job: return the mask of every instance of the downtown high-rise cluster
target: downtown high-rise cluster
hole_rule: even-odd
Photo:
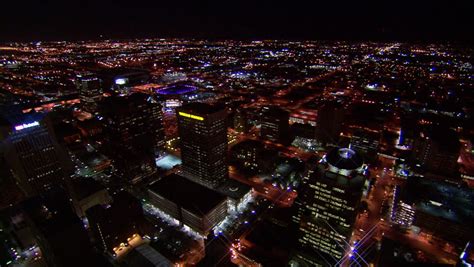
[[[473,264],[474,182],[472,48],[444,44],[290,41],[217,41],[169,39],[144,40],[24,43],[9,43],[0,47],[0,266],[384,266],[469,266]]]

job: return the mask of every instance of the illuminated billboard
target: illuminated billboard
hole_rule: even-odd
[[[19,131],[25,129],[33,127],[38,126],[40,125],[38,121],[34,121],[34,122],[18,125],[14,126],[15,130]]]

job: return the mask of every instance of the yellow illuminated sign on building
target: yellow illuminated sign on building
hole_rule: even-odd
[[[197,120],[203,121],[204,119],[203,117],[190,114],[183,112],[179,112],[179,115],[185,117]]]

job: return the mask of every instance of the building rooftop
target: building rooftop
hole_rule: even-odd
[[[55,132],[58,138],[64,138],[75,135],[80,134],[80,133],[79,129],[75,127],[70,123],[63,122],[59,122],[56,126],[55,128]]]
[[[147,244],[142,244],[144,245],[139,246],[133,250],[126,256],[125,261],[129,267],[143,267],[170,266],[174,265],[171,262],[156,250]]]
[[[415,204],[418,210],[420,210],[431,215],[444,218],[448,220],[460,223],[474,223],[474,192],[470,189],[461,187],[450,183],[437,180],[432,180],[424,178],[414,177],[409,177],[405,186],[401,192],[401,199],[408,204]]]
[[[30,218],[45,236],[54,235],[63,231],[68,232],[72,226],[81,222],[74,214],[66,193],[61,188],[54,188],[47,193],[25,200],[22,204],[23,209]]]
[[[256,224],[255,228],[246,236],[246,239],[251,242],[257,246],[261,246],[262,248],[271,250],[271,248],[276,246],[283,247],[287,247],[288,243],[286,239],[281,237],[282,233],[285,233],[286,229],[279,225],[272,223],[267,220],[264,220]]]
[[[79,128],[101,128],[102,126],[102,122],[97,119],[93,118],[91,119],[80,121],[77,122]]]
[[[352,150],[348,148],[335,148],[329,152],[326,156],[326,161],[333,166],[339,169],[354,170],[360,168],[363,164],[363,159],[361,155]]]
[[[268,219],[263,219],[263,220],[256,222],[254,227],[247,232],[244,236],[240,237],[240,240],[245,240],[244,243],[250,242],[250,246],[242,251],[244,255],[264,266],[284,266],[281,262],[287,262],[291,245],[294,241],[294,237],[290,231],[285,226],[272,222]]]
[[[7,127],[12,127],[23,124],[28,124],[36,121],[39,122],[43,120],[46,116],[46,113],[37,112],[31,111],[33,112],[23,113],[20,104],[15,106],[5,106],[0,108],[0,126]]]
[[[140,104],[145,103],[148,96],[140,93],[135,93],[129,96],[113,96],[105,98],[99,103],[103,112],[107,112],[116,113],[118,112],[125,113],[129,112],[130,109],[136,105]]]
[[[439,148],[442,152],[451,153],[458,153],[460,148],[460,144],[459,139],[456,132],[447,127],[438,126],[431,129],[430,129],[424,134],[430,137],[432,140],[438,144]]]
[[[171,174],[150,185],[149,190],[175,203],[185,209],[197,215],[207,214],[219,204],[227,198],[225,196],[219,193],[176,174]]]
[[[246,195],[251,189],[251,187],[236,180],[232,179],[227,179],[222,185],[217,188],[217,191],[230,198],[235,199],[240,199]]]
[[[267,106],[262,109],[262,111],[265,115],[275,117],[287,117],[289,116],[289,112],[277,106]]]
[[[49,248],[51,248],[50,253],[54,253],[55,260],[59,266],[112,266],[103,257],[98,255],[92,250],[92,246],[85,230],[82,222],[73,211],[67,194],[61,188],[54,188],[44,194],[29,199],[22,203],[23,210],[38,230],[38,235],[42,236],[42,240],[47,242]]]
[[[193,102],[185,105],[179,108],[180,111],[184,111],[192,114],[207,115],[219,112],[225,109],[221,106],[217,105],[206,104],[208,103]]]
[[[258,140],[248,139],[238,143],[233,146],[233,150],[244,148],[251,148],[264,149],[264,145],[262,141]]]
[[[71,181],[72,184],[76,194],[77,194],[78,199],[83,199],[105,189],[103,185],[91,178],[79,178],[81,179],[76,179]]]
[[[440,264],[429,262],[422,262],[416,258],[418,257],[416,250],[406,245],[402,244],[398,242],[384,237],[382,240],[380,252],[377,261],[377,266],[392,267],[400,266],[415,267],[423,267],[421,266],[429,267],[433,267],[452,266],[450,265]]]

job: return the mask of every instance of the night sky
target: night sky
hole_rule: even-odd
[[[367,1],[363,0],[345,1],[307,1],[293,0],[284,2],[260,0],[185,1],[173,0],[166,1],[124,0],[17,0],[13,1],[2,1],[0,20],[0,41],[21,40],[58,40],[97,39],[101,34],[105,38],[164,37],[181,37],[249,39],[277,38],[282,39],[327,39],[412,40],[429,41],[438,40],[457,40],[472,41],[474,37],[474,25],[472,0],[429,1],[421,0],[405,1]]]

